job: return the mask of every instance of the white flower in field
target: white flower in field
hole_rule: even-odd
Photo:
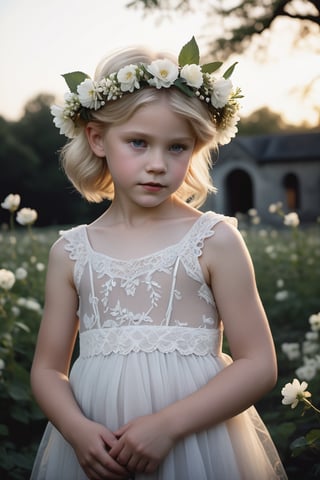
[[[5,366],[5,363],[3,359],[0,359],[0,371],[4,370]]]
[[[270,213],[275,213],[279,212],[282,208],[282,202],[278,201],[280,202],[270,204],[268,209]]]
[[[12,306],[11,311],[14,316],[17,317],[20,315],[20,309],[18,307],[14,306]]]
[[[319,313],[311,315],[309,318],[309,321],[311,328],[312,331],[320,331],[320,311]]]
[[[320,338],[319,337],[318,331],[310,331],[305,334],[306,341],[307,340],[312,341],[316,341]]]
[[[252,224],[256,225],[260,224],[261,220],[259,216],[255,215],[257,216],[252,217],[251,222]]]
[[[297,213],[295,212],[291,212],[284,216],[284,225],[291,227],[296,227],[299,225],[300,221]]]
[[[20,195],[18,194],[9,194],[4,200],[1,204],[2,208],[9,210],[11,212],[12,212],[16,211],[19,207],[21,199]]]
[[[121,91],[126,92],[128,91],[133,93],[134,89],[139,89],[140,87],[139,81],[138,81],[137,77],[137,73],[136,73],[138,68],[137,65],[130,64],[122,68],[121,68],[117,74],[117,78],[120,84]]]
[[[213,106],[217,108],[221,108],[225,106],[228,100],[231,93],[232,87],[232,83],[230,79],[220,78],[214,82],[213,87],[213,91],[211,97],[211,102]]]
[[[316,353],[319,349],[317,342],[307,340],[303,342],[302,349],[304,354],[307,355],[312,355]]]
[[[28,275],[27,270],[22,267],[18,267],[15,272],[15,276],[17,280],[24,280],[27,276]]]
[[[182,68],[180,73],[180,77],[183,78],[190,87],[198,88],[202,85],[203,81],[203,76],[200,65],[192,64],[188,65],[186,65]]]
[[[38,312],[42,311],[41,310],[41,307],[39,303],[36,299],[30,298],[24,298],[22,297],[18,299],[17,304],[18,306],[28,308],[26,309]]]
[[[177,66],[171,61],[167,59],[159,59],[154,61],[147,67],[147,71],[153,75],[153,78],[149,79],[148,82],[150,85],[155,87],[159,89],[163,87],[168,88],[172,86],[175,81],[178,77],[179,71]]]
[[[17,244],[17,239],[16,237],[11,235],[9,238],[9,241],[10,245],[14,246],[15,245]]]
[[[298,377],[298,378],[310,381],[311,380],[316,376],[317,370],[316,366],[312,364],[305,364],[297,369],[295,372]]]
[[[4,289],[5,290],[10,290],[13,286],[15,282],[15,276],[13,272],[9,270],[5,269],[0,269],[0,288]]]
[[[258,233],[261,238],[265,238],[269,235],[268,234],[267,230],[263,229],[260,229]]]
[[[290,343],[286,342],[281,345],[282,352],[285,353],[289,360],[293,360],[299,358],[300,358],[300,347],[299,343]]]
[[[274,245],[269,245],[265,247],[265,252],[269,255],[273,254],[275,253],[275,249]]]
[[[275,300],[279,301],[283,301],[287,299],[289,296],[289,292],[286,290],[280,290],[282,291],[278,291],[275,295]]]
[[[294,379],[292,383],[288,383],[282,388],[281,393],[283,395],[282,404],[287,405],[291,405],[292,409],[296,407],[301,400],[311,397],[311,392],[305,391],[308,386],[308,383],[304,381],[300,384],[299,380]]]
[[[284,283],[283,279],[278,279],[276,282],[277,287],[279,288],[283,288],[284,284]]]
[[[37,271],[41,272],[45,270],[45,265],[43,263],[39,262],[36,264],[36,267]]]
[[[250,208],[248,211],[248,215],[252,217],[256,216],[258,213],[256,209],[254,208]]]
[[[17,212],[17,216],[16,219],[18,223],[24,226],[31,225],[37,220],[38,215],[36,211],[36,210],[29,208],[23,208]]]

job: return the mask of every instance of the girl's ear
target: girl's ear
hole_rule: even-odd
[[[103,131],[100,126],[92,122],[89,122],[86,127],[85,130],[88,142],[94,154],[99,157],[104,157],[106,156],[104,148],[103,135]]]

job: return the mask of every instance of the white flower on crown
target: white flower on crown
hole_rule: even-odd
[[[200,65],[192,64],[188,65],[186,65],[182,68],[180,73],[180,77],[183,78],[190,87],[199,88],[203,83],[203,76]]]
[[[211,102],[213,106],[217,108],[221,108],[225,106],[229,98],[232,88],[232,83],[230,79],[220,78],[216,80],[215,80],[213,84],[213,90],[211,96]]]
[[[72,119],[66,115],[65,110],[64,108],[56,105],[52,105],[50,109],[51,113],[54,116],[53,121],[56,127],[60,129],[60,134],[62,134],[68,137],[69,138],[73,138],[76,136],[76,132],[77,130],[74,123]]]
[[[137,73],[137,65],[130,64],[130,65],[124,67],[120,69],[117,75],[118,82],[120,83],[120,87],[122,92],[128,92],[128,91],[132,93],[135,89],[139,89],[140,87],[139,80],[138,82],[136,71]]]
[[[229,143],[231,139],[235,137],[238,131],[237,124],[239,122],[240,118],[238,114],[236,114],[233,116],[228,118],[228,119],[223,129],[218,129],[217,134],[217,141],[220,145],[224,145]]]
[[[153,75],[153,78],[148,80],[149,85],[153,86],[159,89],[163,87],[167,88],[171,87],[177,78],[178,78],[179,72],[178,66],[171,61],[167,59],[159,59],[154,61],[149,65],[147,67],[147,71]]]
[[[91,79],[86,79],[78,85],[77,90],[79,98],[81,105],[87,108],[97,110],[102,106],[101,97],[99,90],[99,86]]]

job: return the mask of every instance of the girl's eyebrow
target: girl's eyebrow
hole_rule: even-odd
[[[167,143],[178,142],[186,142],[195,141],[195,137],[191,136],[193,135],[188,136],[184,134],[180,136],[179,134],[171,137],[168,137],[167,141],[169,142]],[[141,138],[152,138],[154,135],[141,131],[129,130],[124,132],[124,135],[132,137]]]

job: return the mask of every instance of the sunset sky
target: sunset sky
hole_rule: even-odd
[[[40,93],[54,94],[60,101],[67,88],[60,74],[75,70],[81,70],[93,76],[96,65],[109,51],[115,48],[143,44],[157,49],[170,51],[177,54],[182,46],[194,35],[200,47],[200,52],[205,53],[207,42],[214,37],[215,26],[204,29],[207,19],[203,10],[185,15],[180,14],[159,22],[159,15],[144,17],[142,11],[124,8],[130,0],[53,0],[0,0],[0,46],[1,74],[0,115],[9,120],[17,120],[21,116],[25,103]],[[251,49],[244,55],[228,59],[226,67],[238,59],[239,64],[232,78],[234,85],[241,87],[245,96],[241,115],[247,115],[265,105],[284,116],[286,121],[293,123],[304,121],[314,125],[320,117],[315,108],[320,99],[320,59],[308,44],[291,50],[291,38],[298,26],[287,20],[278,20],[273,27],[273,34],[268,42],[268,62],[260,63]],[[313,89],[302,103],[301,92],[318,74],[318,80],[314,82]]]

